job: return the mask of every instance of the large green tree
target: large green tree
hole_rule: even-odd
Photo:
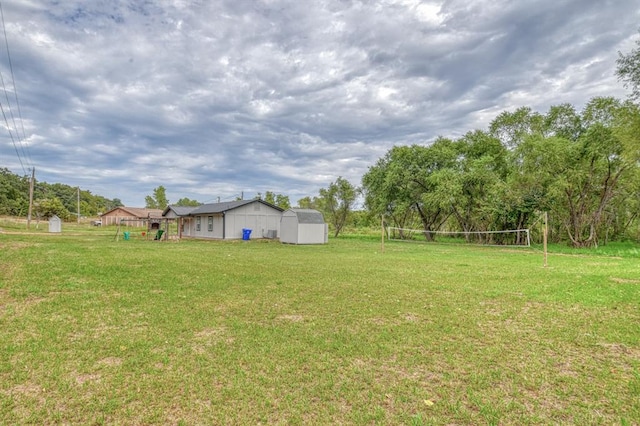
[[[359,189],[353,185],[347,180],[339,176],[335,181],[330,184],[328,188],[320,189],[318,200],[321,208],[329,222],[332,226],[334,231],[334,236],[337,237],[344,227],[349,218],[358,195]]]
[[[363,190],[365,197],[365,206],[376,215],[384,215],[395,227],[410,228],[414,227],[414,222],[418,222],[425,231],[436,230],[444,224],[452,212],[452,194],[459,193],[459,171],[456,160],[459,153],[457,145],[448,139],[441,138],[429,147],[418,145],[394,147],[363,176]]]
[[[164,209],[170,204],[166,196],[166,189],[161,185],[153,190],[153,195],[145,197],[146,208],[153,209]]]

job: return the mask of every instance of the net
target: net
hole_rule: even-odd
[[[387,238],[392,241],[415,242],[429,242],[459,244],[470,244],[494,246],[501,246],[530,247],[530,238],[529,229],[508,230],[496,231],[430,231],[392,227],[387,227]]]

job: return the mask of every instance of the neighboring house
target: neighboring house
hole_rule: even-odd
[[[180,238],[183,236],[185,224],[188,220],[188,216],[196,207],[191,207],[170,205],[166,207],[162,213],[163,218],[172,219],[177,220],[178,236]]]
[[[328,226],[325,222],[322,213],[316,210],[308,209],[290,209],[285,211],[282,215],[280,227],[280,240],[282,243],[299,244],[324,244],[328,242]]]
[[[218,239],[243,239],[243,229],[251,229],[250,238],[275,238],[279,235],[280,221],[283,209],[259,199],[205,204],[192,209],[183,220],[184,225],[182,235],[184,237]]]
[[[162,221],[162,210],[158,209],[153,209],[129,207],[120,206],[122,207],[117,207],[101,215],[101,222],[102,226],[123,224],[124,226],[141,227],[146,227],[149,229],[160,229],[160,225]]]

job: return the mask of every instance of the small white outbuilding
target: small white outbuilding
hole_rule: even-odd
[[[48,222],[49,232],[52,233],[61,233],[62,231],[62,220],[56,215],[54,215],[49,218]]]
[[[322,213],[316,210],[310,209],[288,209],[282,213],[280,228],[280,240],[282,243],[297,244],[324,244],[328,242],[328,226],[325,222]]]

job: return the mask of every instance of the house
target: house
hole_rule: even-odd
[[[251,229],[250,238],[275,238],[279,235],[280,221],[283,209],[259,199],[252,199],[218,203],[206,204],[193,208],[189,213],[182,217],[183,221],[182,236],[196,238],[221,239],[243,239],[244,230]],[[174,214],[166,209],[167,214]]]
[[[316,210],[308,209],[290,209],[283,212],[280,227],[280,240],[282,243],[299,244],[324,244],[328,242],[328,226],[325,222],[322,213]]]
[[[158,209],[153,209],[119,206],[101,215],[101,226],[113,225],[117,225],[121,224],[125,226],[140,227],[146,227],[149,229],[159,229],[162,218],[162,210]]]

